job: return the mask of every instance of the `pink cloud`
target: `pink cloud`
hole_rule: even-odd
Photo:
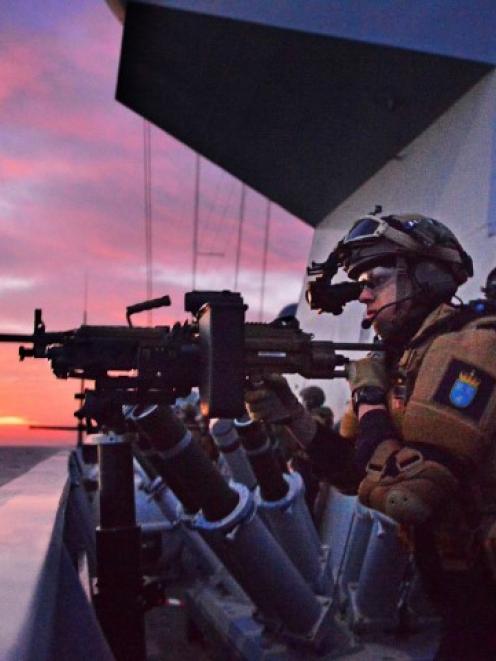
[[[11,40],[8,35],[2,34],[2,41],[3,45],[1,50],[0,67],[0,79],[3,83],[0,87],[0,104],[4,105],[13,99],[18,95],[22,95],[28,87],[32,93],[38,94],[42,92],[44,87],[40,79],[41,63],[39,59],[34,58],[29,44]]]
[[[124,323],[125,306],[145,298],[143,151],[143,120],[115,102],[113,97],[117,72],[121,27],[104,3],[85,3],[68,17],[68,6],[61,1],[54,20],[30,29],[20,22],[0,32],[0,138],[3,147],[0,156],[0,283],[0,332],[18,328],[30,333],[34,307],[42,307],[49,331],[76,327],[82,319],[84,277],[88,273],[89,291],[88,309],[90,323]],[[154,295],[169,293],[174,300],[171,308],[155,313],[155,323],[168,323],[186,318],[182,308],[184,292],[191,287],[192,241],[195,155],[175,139],[152,127],[152,187],[154,279]],[[223,257],[198,257],[198,288],[233,285],[237,239],[240,182],[202,159],[200,209],[200,250],[225,252]],[[55,381],[45,360],[18,363],[16,345],[0,346],[0,416],[17,416],[42,423],[72,423],[74,383]],[[297,298],[311,239],[311,229],[273,205],[267,278],[266,317],[270,318],[284,304]],[[256,192],[247,192],[239,282],[250,306],[249,318],[258,319],[266,201]],[[0,443],[8,433],[20,439],[26,431],[0,427]],[[28,433],[28,438],[47,438],[42,434]]]

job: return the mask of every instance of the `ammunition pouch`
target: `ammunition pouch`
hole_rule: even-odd
[[[401,524],[414,525],[422,523],[431,518],[441,503],[456,491],[459,483],[451,471],[439,462],[425,459],[420,451],[405,446],[400,449],[398,444],[392,441],[386,441],[378,447],[367,467],[367,476],[359,486],[359,499],[365,505],[381,511]]]
[[[373,509],[384,512],[384,501],[389,487],[393,483],[392,478],[386,475],[386,467],[394,458],[396,453],[400,450],[401,446],[397,441],[391,440],[386,440],[379,444],[375,450],[367,466],[366,472],[366,476],[359,485],[358,494],[359,501],[364,505]]]

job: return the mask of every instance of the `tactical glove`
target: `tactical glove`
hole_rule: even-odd
[[[386,404],[386,394],[389,383],[389,379],[385,367],[383,357],[378,354],[372,354],[361,360],[353,361],[348,365],[347,375],[352,395],[352,404],[354,413],[358,416],[360,404],[364,403],[369,405]]]
[[[389,379],[384,362],[383,354],[373,353],[362,359],[353,361],[348,364],[347,371],[347,378],[352,394],[357,390],[366,387],[375,387],[382,390],[385,394],[389,387]]]
[[[285,424],[292,433],[298,443],[303,446],[308,445],[315,435],[317,428],[315,420],[298,400],[291,390],[285,378],[279,375],[275,374],[264,378],[261,387],[252,390],[248,390],[245,394],[245,405],[250,418],[255,421],[262,421],[268,423],[276,423]]]
[[[245,393],[245,402],[248,413],[252,420],[270,423],[285,423],[300,415],[303,407],[291,390],[285,378],[279,375],[276,374],[265,377],[261,385],[255,389],[249,390]]]

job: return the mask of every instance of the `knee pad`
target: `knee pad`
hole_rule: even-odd
[[[380,511],[402,524],[420,524],[429,519],[443,502],[457,490],[458,482],[449,469],[437,462],[425,459],[420,451],[407,447],[403,447],[391,455],[384,465],[380,474],[367,471],[367,476],[360,486],[359,496],[362,503]]]

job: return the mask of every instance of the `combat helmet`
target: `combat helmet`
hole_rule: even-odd
[[[409,263],[436,263],[452,276],[455,289],[473,275],[472,259],[464,250],[451,230],[442,223],[434,219],[415,213],[381,216],[374,213],[365,216],[356,221],[351,229],[339,243],[336,249],[338,262],[352,279],[357,279],[361,272],[377,264],[402,258]]]
[[[492,301],[496,301],[496,268],[493,268],[489,273],[486,279],[485,286],[480,289],[485,295],[487,299]]]

